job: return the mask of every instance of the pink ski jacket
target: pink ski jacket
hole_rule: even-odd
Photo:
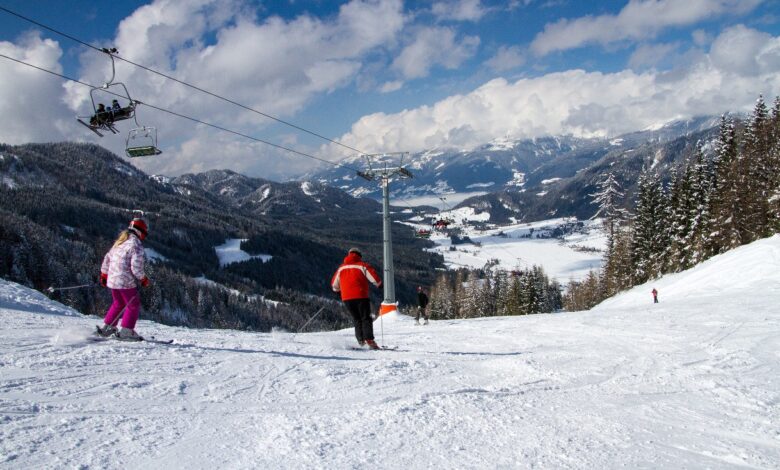
[[[141,242],[135,235],[131,234],[129,238],[122,244],[114,247],[105,255],[101,267],[101,273],[108,275],[107,287],[113,289],[128,289],[137,287],[137,282],[144,278],[145,253]]]

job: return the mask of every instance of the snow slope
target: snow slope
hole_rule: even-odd
[[[214,247],[217,256],[218,256],[220,267],[224,267],[230,264],[245,261],[256,258],[260,258],[264,262],[269,261],[273,256],[264,254],[258,255],[252,255],[240,249],[240,244],[247,239],[227,239],[224,244]]]
[[[471,468],[780,468],[780,240],[776,236],[719,256],[693,269],[636,288],[587,312],[435,322],[420,328],[404,317],[385,318],[375,324],[379,342],[399,346],[399,351],[352,351],[350,331],[303,334],[192,330],[139,322],[139,332],[178,340],[172,347],[146,343],[86,342],[83,338],[97,319],[83,317],[27,289],[0,280],[0,468]],[[659,289],[661,304],[651,304],[651,287]]]

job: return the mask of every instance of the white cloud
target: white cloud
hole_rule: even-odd
[[[496,71],[504,71],[513,69],[523,65],[526,61],[524,51],[518,46],[500,46],[498,50],[494,56],[486,61],[485,65]]]
[[[441,20],[468,21],[478,21],[488,12],[481,3],[481,0],[460,0],[456,1],[437,2],[432,5],[432,13]]]
[[[380,92],[383,93],[388,93],[399,90],[403,85],[404,81],[391,81],[384,83],[380,88]]]
[[[468,94],[452,96],[431,105],[392,114],[377,113],[363,117],[339,140],[349,145],[369,151],[383,151],[387,149],[419,150],[443,146],[467,148],[483,144],[498,136],[529,138],[553,134],[572,134],[582,136],[609,136],[644,128],[671,120],[700,115],[715,115],[727,111],[749,110],[760,92],[769,97],[780,94],[780,37],[773,37],[739,26],[722,33],[715,41],[709,54],[693,55],[686,68],[669,72],[638,73],[628,70],[615,73],[590,72],[573,70],[510,82],[503,79],[492,80]],[[734,60],[737,53],[742,60]]]
[[[474,55],[480,42],[479,38],[475,36],[467,36],[460,41],[456,40],[456,34],[453,29],[444,27],[420,28],[411,44],[407,45],[395,59],[392,64],[392,68],[399,72],[406,79],[420,78],[427,76],[433,67],[439,65],[452,70]]]
[[[624,40],[639,40],[653,37],[664,28],[690,25],[709,18],[726,14],[741,14],[751,11],[764,0],[632,0],[616,15],[586,16],[572,20],[564,19],[546,25],[543,32],[537,34],[531,45],[532,51],[540,57],[555,51],[571,49],[593,44],[605,45]]]
[[[325,18],[303,15],[289,19],[276,16],[256,18],[256,8],[241,0],[203,0],[188,2],[157,0],[140,8],[120,23],[114,43],[122,56],[274,116],[289,119],[319,96],[352,84],[375,52],[397,46],[397,37],[407,23],[401,0],[354,0],[340,6],[337,15]],[[218,167],[225,167],[229,162],[235,170],[272,177],[291,173],[275,162],[267,164],[259,156],[258,147],[237,136],[221,137],[218,145],[199,140],[213,138],[213,133],[196,131],[194,124],[141,106],[138,115],[140,124],[155,125],[160,129],[161,146],[174,148],[151,162],[137,163],[147,170],[169,174],[175,170],[210,166],[219,161]],[[273,121],[118,61],[117,79],[127,84],[134,98],[256,136]],[[110,60],[91,50],[82,56],[83,80],[98,84],[105,81],[110,70]],[[67,99],[70,106],[83,112],[89,109],[89,89],[70,83]],[[101,143],[116,151],[122,151],[120,143],[104,139]],[[300,157],[287,154],[283,160],[292,162],[287,168],[293,168]],[[238,148],[251,148],[254,158],[243,158],[246,152]],[[237,142],[236,146],[227,144],[231,139]],[[122,122],[122,131],[129,127]]]
[[[157,157],[145,159],[134,159],[133,163],[147,173],[154,174],[179,175],[185,173],[196,173],[214,169],[230,169],[241,173],[257,175],[264,177],[278,177],[286,175],[303,173],[318,163],[304,157],[294,156],[287,152],[264,144],[243,139],[237,139],[230,135],[209,129],[200,129],[180,144],[166,147],[165,153]],[[281,144],[310,154],[314,151],[293,140]],[[257,171],[259,167],[263,171]]]
[[[768,73],[777,72],[780,67],[780,42],[769,34],[750,29],[742,25],[738,25],[723,32],[713,43],[711,47],[711,56],[713,64],[722,70],[745,76],[761,76]]]
[[[67,130],[79,126],[62,100],[62,80],[53,76],[0,57],[0,142],[11,144],[18,144],[34,141],[53,141],[62,140],[69,137]],[[25,34],[15,43],[0,41],[0,53],[8,56],[58,73],[63,72],[60,63],[62,51],[58,43],[49,39],[42,39],[38,32],[30,32]]]
[[[676,50],[679,46],[678,44],[643,44],[636,48],[629,59],[629,66],[633,69],[639,69],[649,67],[654,67],[659,64],[670,54]]]

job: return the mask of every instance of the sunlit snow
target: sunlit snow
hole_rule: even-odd
[[[420,327],[404,316],[383,317],[374,324],[379,343],[399,347],[394,351],[351,350],[355,341],[350,330],[302,334],[175,328],[140,320],[138,333],[176,340],[173,345],[86,341],[99,318],[81,315],[29,289],[0,279],[0,468],[264,468],[385,468],[410,470],[436,468],[778,468],[780,460],[780,309],[780,237],[775,236],[718,256],[693,269],[641,285],[587,312],[439,321]],[[652,304],[651,288],[660,290],[660,304]]]

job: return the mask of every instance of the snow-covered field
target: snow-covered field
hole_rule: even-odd
[[[516,224],[495,228],[480,230],[457,223],[462,220],[473,220],[477,217],[463,211],[472,209],[466,208],[446,213],[456,221],[453,227],[460,227],[463,231],[463,235],[475,242],[456,245],[455,250],[451,250],[452,244],[449,236],[441,232],[435,232],[430,239],[438,245],[432,251],[442,254],[448,267],[453,268],[463,267],[482,268],[491,260],[498,260],[500,267],[507,270],[523,269],[538,265],[543,267],[547,275],[565,284],[572,280],[581,280],[592,270],[601,267],[606,238],[600,226],[601,221],[583,221],[584,227],[581,232],[568,235],[562,240],[540,236],[563,224],[577,222],[572,219],[555,219],[537,222]]]
[[[254,258],[259,258],[264,262],[266,262],[272,258],[272,256],[263,254],[254,256],[240,249],[240,243],[247,240],[244,239],[227,239],[225,243],[214,248],[220,264],[220,268],[232,263],[247,261]]]
[[[0,280],[0,468],[264,468],[438,468],[711,468],[780,468],[780,254],[780,235],[719,256],[693,269],[636,288],[588,312],[436,322],[421,328],[403,317],[386,318],[375,324],[380,342],[400,347],[397,351],[350,350],[350,331],[292,335],[173,328],[140,321],[139,332],[177,340],[172,346],[144,343],[88,342],[83,339],[96,322],[49,301],[43,295]],[[651,287],[659,289],[661,304],[651,304]]]

